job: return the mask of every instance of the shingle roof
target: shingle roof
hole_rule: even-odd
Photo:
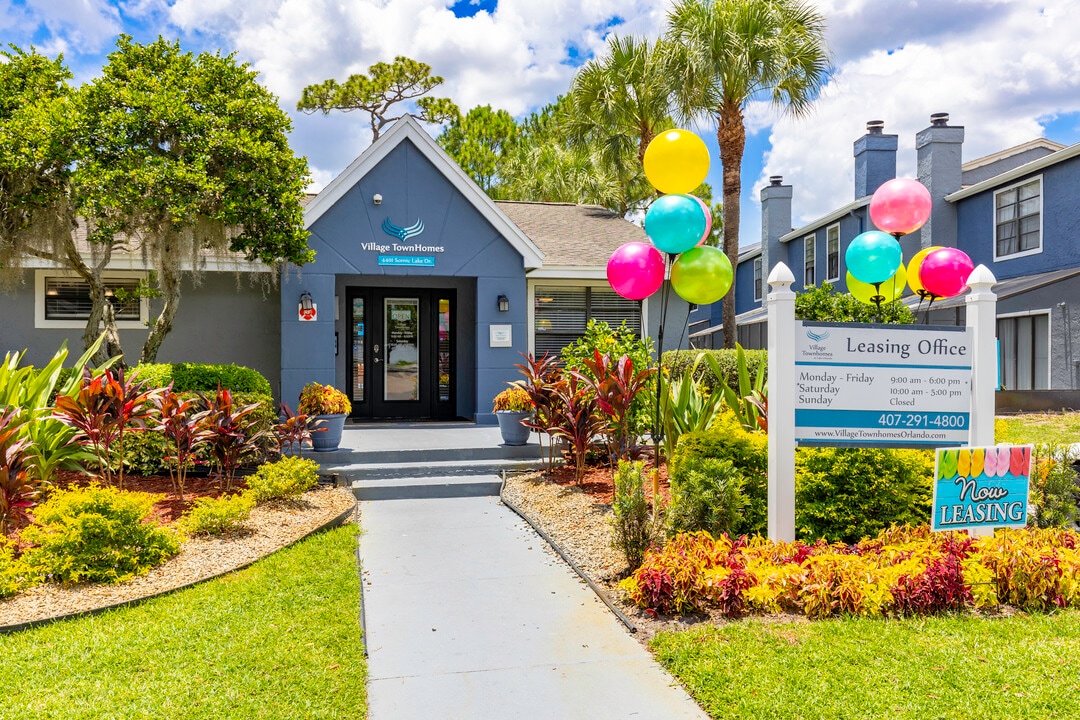
[[[647,237],[643,229],[611,211],[597,206],[542,202],[497,201],[496,205],[544,252],[543,266],[594,266],[605,267],[613,251],[625,243],[633,241],[647,242]]]

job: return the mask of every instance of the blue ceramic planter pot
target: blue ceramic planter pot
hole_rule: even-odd
[[[501,434],[504,444],[514,446],[527,445],[531,429],[522,425],[522,421],[530,417],[531,412],[525,411],[499,411],[495,413],[498,420]]]
[[[336,450],[340,445],[346,414],[334,414],[332,415],[316,415],[315,418],[318,422],[315,429],[325,428],[325,431],[312,432],[312,449],[317,452]]]

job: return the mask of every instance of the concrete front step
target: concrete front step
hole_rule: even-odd
[[[381,463],[332,464],[322,463],[320,473],[324,475],[336,474],[351,481],[390,480],[398,478],[427,478],[464,477],[482,475],[498,475],[503,471],[518,472],[541,469],[544,461],[537,459],[498,459],[455,461]]]
[[[369,480],[356,480],[352,482],[353,493],[359,501],[414,499],[456,498],[494,496],[499,494],[501,486],[501,477],[495,473],[485,475],[428,477],[407,478],[403,477]]]
[[[315,452],[305,449],[302,455],[314,460],[325,467],[329,465],[357,465],[368,464],[383,465],[395,463],[442,462],[467,462],[483,460],[507,460],[538,459],[546,455],[536,442],[520,446],[497,445],[486,447],[413,448],[401,449],[341,449],[323,452]]]

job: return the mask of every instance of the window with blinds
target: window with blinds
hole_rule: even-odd
[[[89,318],[91,302],[88,284],[80,278],[60,277],[45,277],[45,320],[85,320]],[[141,301],[137,298],[132,298],[122,302],[115,299],[115,294],[120,288],[133,293],[136,289],[139,281],[135,278],[107,280],[106,292],[112,301],[117,320],[140,320]]]
[[[1000,354],[999,361],[1000,381],[1006,390],[1027,390],[1050,389],[1049,368],[1049,316],[1045,314],[1035,314],[1027,316],[997,318],[997,334]]]
[[[995,193],[996,259],[1035,253],[1041,251],[1041,177],[1029,182],[1002,190]]]
[[[617,327],[625,320],[631,329],[640,336],[641,332],[640,302],[624,299],[609,288],[577,286],[537,286],[535,290],[534,349],[537,359],[547,353],[558,355],[564,347],[584,335],[588,319],[592,318]]]

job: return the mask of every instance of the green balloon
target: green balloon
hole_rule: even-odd
[[[733,281],[733,271],[731,263],[725,254],[717,248],[709,246],[698,246],[681,253],[671,267],[671,279],[672,287],[679,296],[691,304],[708,305],[720,300],[730,289]]]
[[[871,284],[865,283],[855,278],[849,270],[846,275],[846,280],[848,292],[859,301],[871,305],[875,304],[874,296],[880,294],[883,298],[882,303],[888,303],[902,297],[906,285],[907,271],[902,263],[894,275],[880,284],[879,288],[880,292]]]

